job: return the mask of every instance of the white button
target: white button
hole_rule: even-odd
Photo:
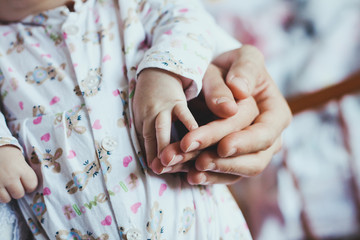
[[[108,137],[104,137],[102,141],[102,147],[107,151],[112,151],[116,149],[118,145],[118,142],[112,137],[106,136]]]
[[[65,27],[65,30],[66,34],[70,35],[74,35],[78,33],[79,29],[78,26],[74,25],[69,25]]]
[[[98,88],[100,81],[99,77],[94,75],[90,75],[90,77],[89,75],[85,82],[88,88],[90,89],[94,89]]]
[[[132,228],[128,230],[126,234],[127,240],[140,240],[142,239],[142,235],[140,231],[141,230],[139,230],[135,228]]]

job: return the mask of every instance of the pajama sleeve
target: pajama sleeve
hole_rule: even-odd
[[[15,137],[13,137],[10,131],[7,126],[5,118],[2,112],[0,112],[0,147],[6,145],[12,145],[18,148],[22,151],[23,150],[18,141]],[[5,79],[5,78],[1,69],[0,70],[0,87]],[[3,97],[2,95],[1,98]]]
[[[18,141],[15,137],[13,137],[8,128],[6,124],[5,119],[2,113],[0,111],[0,147],[6,145],[12,145],[18,148],[22,151],[22,147],[20,145]]]
[[[216,24],[213,18],[206,12],[201,3],[197,0],[175,0],[171,1],[165,0],[148,0],[143,4],[138,12],[146,34],[146,45],[149,46],[145,53],[144,57],[137,68],[137,75],[145,68],[158,68],[166,70],[191,80],[191,85],[184,91],[188,100],[197,96],[202,87],[202,79],[207,68],[210,62],[214,56],[224,51],[238,47],[239,43],[231,38],[221,29]]]

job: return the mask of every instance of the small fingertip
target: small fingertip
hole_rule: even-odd
[[[34,183],[33,183],[29,186],[25,188],[25,192],[27,193],[31,193],[35,191],[38,185],[38,182]]]
[[[158,158],[154,158],[154,160],[152,162],[148,163],[148,165],[152,170],[154,173],[159,174],[160,174],[163,168],[163,166]]]
[[[195,124],[194,124],[188,127],[188,130],[191,131],[197,129],[199,127],[197,123]]]

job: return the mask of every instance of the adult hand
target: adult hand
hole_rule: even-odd
[[[262,172],[269,163],[272,157],[281,148],[281,133],[291,120],[291,112],[285,100],[266,70],[262,54],[254,47],[245,45],[238,49],[224,53],[215,59],[214,63],[226,71],[226,83],[238,101],[238,106],[252,98],[254,99],[260,112],[252,124],[242,129],[249,115],[255,110],[251,108],[244,108],[241,113],[215,123],[211,122],[185,135],[180,143],[171,144],[161,153],[161,163],[168,168],[170,161],[176,159],[181,161],[174,161],[183,163],[196,156],[195,167],[190,167],[187,176],[189,183],[196,184],[232,183],[243,176],[253,176]],[[231,104],[231,98],[223,86],[216,91],[211,91],[214,84],[221,85],[220,76],[209,79],[210,74],[205,74],[203,92],[208,107],[218,116],[220,109],[216,99],[222,96],[226,99],[230,99],[227,104]],[[172,165],[172,171],[183,168],[177,165]],[[217,149],[205,149],[217,143]],[[233,120],[231,126],[226,120]],[[233,128],[230,134],[228,128]],[[228,131],[223,131],[224,127]]]

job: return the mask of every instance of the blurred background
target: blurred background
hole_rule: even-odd
[[[360,0],[254,0],[250,1],[228,0],[203,0],[205,5],[221,26],[242,43],[255,45],[264,53],[268,70],[289,102],[294,114],[293,122],[285,131],[283,137],[283,149],[275,156],[270,165],[261,175],[240,181],[230,187],[246,218],[254,239],[259,240],[324,239],[360,239],[360,75]]]

